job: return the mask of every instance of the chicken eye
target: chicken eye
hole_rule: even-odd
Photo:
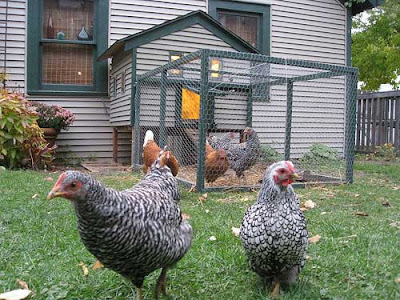
[[[284,174],[285,172],[284,168],[283,170],[282,168],[280,171],[281,174]]]
[[[76,182],[71,182],[70,186],[73,188],[77,187],[76,186]]]

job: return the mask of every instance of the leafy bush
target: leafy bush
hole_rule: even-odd
[[[374,158],[376,157],[380,157],[387,161],[394,161],[398,155],[399,154],[398,152],[392,143],[387,143],[382,146],[379,146],[375,147],[375,151],[374,152],[371,156]]]
[[[319,164],[327,164],[340,161],[340,156],[338,152],[338,151],[320,143],[316,143],[310,146],[310,151],[303,155],[303,157],[299,159],[302,163]]]
[[[43,136],[43,133],[38,126],[36,121],[38,117],[34,109],[28,101],[20,93],[10,93],[6,90],[3,90],[0,95],[0,153],[2,156],[2,164],[10,168],[14,168],[30,161],[31,167],[36,168],[47,166],[49,161],[51,162],[55,149],[49,149]]]
[[[261,150],[261,160],[269,162],[275,162],[280,161],[284,159],[284,156],[276,151],[276,150],[269,145],[262,145]]]
[[[38,114],[38,119],[37,121],[39,126],[43,128],[52,128],[56,129],[58,133],[63,129],[67,129],[75,120],[75,116],[68,110],[59,106],[52,105],[48,105],[41,103],[35,103],[34,105]]]

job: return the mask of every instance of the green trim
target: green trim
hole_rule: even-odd
[[[213,0],[209,0],[209,13],[214,19],[218,20],[218,10],[222,10],[247,13],[251,13],[256,14],[260,16],[261,22],[258,34],[258,44],[257,48],[259,49],[261,53],[266,55],[270,55],[270,5],[263,4],[247,3],[233,1]]]
[[[77,90],[71,91],[66,91],[48,90],[30,90],[28,95],[42,95],[69,96],[96,96],[103,96],[107,98],[108,94],[107,92],[87,91],[75,91]]]
[[[221,24],[204,12],[199,10],[200,11],[194,11],[182,16],[176,18],[129,36],[128,36],[117,41],[102,54],[99,56],[99,60],[102,60],[113,57],[117,53],[123,49],[127,51],[153,41],[170,34],[187,28],[193,25],[198,24],[202,26],[230,45],[235,49],[241,52],[259,53],[259,51],[241,38],[235,34],[224,28]]]
[[[135,47],[131,52],[132,59],[131,68],[131,104],[130,123],[132,127],[133,127],[135,123],[135,99],[136,95],[137,75],[137,50]]]
[[[205,28],[229,44],[238,51],[245,52],[258,52],[255,48],[233,33],[224,28],[218,22],[202,11],[196,11],[188,14],[155,26],[149,29],[140,32],[124,39],[125,41],[125,50],[129,50],[151,42],[165,36],[184,29],[196,24],[202,25]],[[102,57],[104,57],[103,53]]]
[[[41,34],[43,4],[43,0],[28,0],[28,21],[27,44],[27,50],[29,54],[27,57],[27,93],[34,95],[61,95],[65,94],[88,95],[100,95],[108,93],[108,67],[107,62],[97,62],[98,53],[104,52],[108,45],[109,5],[109,0],[97,0],[95,3],[95,11],[94,15],[96,27],[94,33],[94,41],[79,41],[42,39]],[[44,84],[41,82],[42,78],[42,45],[50,43],[91,45],[93,48],[93,84],[88,86],[60,84]]]

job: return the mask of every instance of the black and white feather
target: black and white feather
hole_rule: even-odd
[[[308,236],[305,217],[300,209],[299,201],[295,193],[290,181],[286,178],[285,184],[278,184],[280,174],[277,174],[278,170],[283,173],[287,169],[294,171],[293,165],[289,162],[282,161],[274,164],[267,169],[257,200],[258,201],[247,210],[240,228],[240,238],[244,246],[249,262],[250,268],[266,280],[272,280],[285,283],[293,283],[304,265],[308,241]]]

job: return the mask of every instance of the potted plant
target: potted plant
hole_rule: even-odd
[[[54,105],[48,105],[41,103],[35,103],[34,105],[38,114],[38,118],[37,122],[40,128],[44,131],[45,139],[49,142],[51,147],[53,145],[57,136],[61,130],[65,130],[74,122],[75,118],[74,114],[68,110],[60,106]]]

